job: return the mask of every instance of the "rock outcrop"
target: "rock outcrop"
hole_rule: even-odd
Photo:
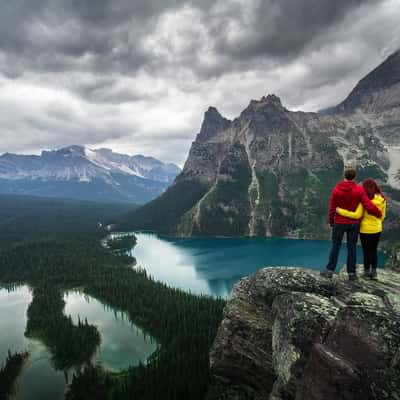
[[[296,112],[287,109],[276,95],[270,95],[251,101],[246,109],[232,121],[225,118],[213,107],[206,111],[200,132],[193,143],[182,172],[168,190],[157,199],[126,217],[128,228],[157,230],[167,234],[187,236],[198,235],[284,236],[306,238],[321,238],[329,236],[326,226],[327,203],[332,188],[342,177],[344,163],[354,163],[357,167],[359,180],[371,177],[378,179],[389,199],[389,209],[385,230],[400,228],[396,216],[400,211],[400,54],[398,51],[361,81],[343,103],[326,113]]]
[[[361,279],[357,282],[348,282],[346,274],[341,274],[332,280],[323,279],[314,271],[297,268],[273,267],[263,269],[237,283],[224,312],[224,317],[210,354],[212,381],[207,400],[262,400],[365,400],[400,399],[400,273],[388,270],[379,271],[379,281]]]

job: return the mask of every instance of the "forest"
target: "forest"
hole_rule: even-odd
[[[43,241],[23,244],[3,251],[0,261],[0,282],[4,284],[11,283],[26,283],[33,287],[33,299],[28,311],[27,334],[38,336],[49,346],[57,367],[61,369],[74,365],[88,362],[98,339],[96,329],[82,320],[77,327],[63,313],[62,291],[79,287],[86,293],[110,306],[127,313],[131,321],[156,339],[160,345],[158,352],[153,355],[146,364],[131,368],[123,373],[113,374],[89,364],[74,376],[66,398],[71,399],[195,399],[204,399],[209,381],[208,353],[220,322],[225,301],[204,296],[195,296],[178,289],[174,289],[155,281],[142,270],[135,270],[126,266],[132,259],[126,256],[118,256],[103,248],[97,240],[89,241]],[[85,352],[79,354],[78,348],[85,348]],[[66,334],[59,334],[64,329]]]
[[[10,195],[0,194],[0,246],[4,247],[23,242],[46,239],[68,240],[72,238],[83,240],[102,237],[106,235],[104,227],[127,212],[137,207],[130,204],[110,204],[66,199],[46,198],[17,195]],[[98,227],[100,222],[103,227]]]

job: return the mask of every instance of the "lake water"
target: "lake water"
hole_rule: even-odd
[[[149,233],[135,233],[137,237],[137,244],[131,253],[137,260],[138,266],[145,268],[147,272],[155,278],[172,286],[181,288],[199,294],[201,293],[224,297],[228,296],[234,283],[243,277],[265,266],[299,266],[319,270],[326,266],[331,245],[329,241],[298,240],[275,238],[176,238],[164,237]],[[338,268],[345,264],[345,245],[344,243],[338,264]],[[362,262],[362,255],[361,248],[358,248],[358,262]],[[384,262],[384,255],[380,253],[379,258],[382,266]]]
[[[67,381],[72,374],[56,371],[53,367],[50,354],[46,346],[39,341],[26,338],[24,333],[27,320],[26,311],[32,299],[31,290],[26,286],[22,286],[12,291],[0,288],[0,366],[4,363],[9,349],[13,352],[17,351],[28,350],[30,355],[17,383],[17,400],[54,400],[63,399]],[[150,355],[156,350],[158,345],[154,340],[133,324],[129,320],[125,314],[104,305],[97,300],[78,292],[67,292],[64,297],[66,304],[64,313],[71,316],[74,322],[87,318],[89,324],[96,325],[101,335],[101,344],[94,361],[100,363],[108,369],[116,372],[126,368],[130,365],[137,365],[140,361],[145,362]]]
[[[299,266],[319,270],[326,265],[331,243],[327,241],[311,241],[270,238],[175,238],[163,237],[148,233],[136,233],[138,241],[132,252],[140,267],[144,267],[154,278],[170,285],[193,292],[225,297],[229,296],[233,284],[241,278],[265,266]],[[18,380],[16,400],[60,400],[64,398],[64,392],[72,372],[56,371],[53,367],[47,347],[39,341],[25,338],[26,311],[32,299],[31,290],[26,286],[22,286],[12,291],[0,288],[0,366],[4,361],[10,348],[11,352],[29,350],[30,356]],[[87,318],[88,322],[97,326],[101,336],[101,344],[94,361],[113,371],[118,371],[145,361],[157,348],[157,343],[129,321],[125,314],[104,305],[95,299],[76,291],[68,291],[64,296],[66,303],[64,313],[72,316],[73,322]],[[344,248],[337,266],[343,265],[345,261]],[[380,254],[380,264],[384,263],[384,255]],[[358,250],[359,263],[362,259],[360,249]]]
[[[98,352],[96,356],[96,361],[101,363],[107,369],[117,372],[145,361],[157,348],[157,343],[129,320],[125,313],[108,307],[92,297],[76,292],[68,292],[63,299],[66,301],[65,314],[71,316],[74,323],[78,324],[78,317],[82,321],[86,317],[90,325],[96,325],[101,335],[101,344]]]

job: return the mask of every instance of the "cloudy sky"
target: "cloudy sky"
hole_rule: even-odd
[[[2,3],[0,18],[0,153],[8,151],[28,153],[73,144],[82,144],[94,147],[107,146],[121,152],[146,154],[182,164],[192,141],[199,130],[204,111],[212,104],[225,116],[233,119],[251,101],[269,93],[276,93],[288,108],[312,111],[332,105],[342,100],[361,77],[400,47],[400,0],[82,0],[14,0]]]

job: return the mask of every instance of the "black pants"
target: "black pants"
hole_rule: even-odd
[[[380,238],[381,232],[377,233],[371,234],[360,233],[360,238],[362,246],[363,251],[364,263],[364,267],[365,271],[369,271],[377,268],[377,249]]]
[[[359,224],[334,224],[332,231],[332,246],[327,267],[325,267],[329,270],[334,271],[336,267],[341,246],[344,234],[346,233],[347,243],[347,273],[356,273],[356,248],[358,237],[359,228]]]

